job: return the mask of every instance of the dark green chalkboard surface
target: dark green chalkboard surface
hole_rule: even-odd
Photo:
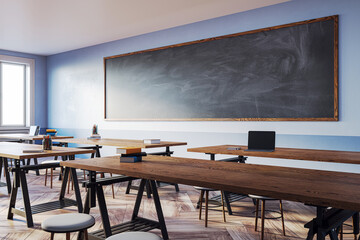
[[[338,16],[326,17],[246,32],[125,54],[104,58],[105,74],[105,119],[114,120],[226,120],[275,121],[338,121],[338,115]]]

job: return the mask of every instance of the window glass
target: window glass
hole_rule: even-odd
[[[25,69],[25,65],[20,64],[2,63],[1,70],[1,124],[4,126],[25,126]]]

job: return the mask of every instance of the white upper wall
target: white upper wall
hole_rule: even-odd
[[[94,0],[64,0],[60,1],[38,0],[18,0],[14,1],[0,0],[0,49],[43,55],[49,55],[133,36],[213,18],[249,10],[284,2],[289,0],[160,0],[108,0],[104,1]]]

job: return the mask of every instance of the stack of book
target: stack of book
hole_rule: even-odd
[[[24,152],[22,153],[41,153],[45,151],[42,149],[26,149],[22,151]]]
[[[89,137],[87,138],[89,139],[101,139],[101,136],[98,134],[93,134]]]
[[[116,154],[121,154],[120,158],[120,162],[127,163],[132,163],[141,162],[142,160],[142,156],[146,156],[147,155],[145,152],[141,152],[141,148],[117,148]]]
[[[144,144],[160,144],[161,140],[160,142],[160,139],[144,139]]]
[[[57,134],[57,130],[55,129],[46,129],[46,135],[55,136]]]

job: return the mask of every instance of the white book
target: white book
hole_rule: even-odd
[[[241,147],[228,147],[227,150],[241,150]]]
[[[116,154],[128,154],[139,153],[141,152],[141,148],[134,148],[128,147],[130,148],[117,148],[116,150]]]
[[[144,144],[160,144],[160,139],[144,139]]]
[[[99,134],[96,134],[92,135],[89,137],[87,138],[90,139],[101,139],[101,136]]]
[[[23,153],[40,153],[45,151],[42,149],[26,149],[28,150],[23,150]]]

